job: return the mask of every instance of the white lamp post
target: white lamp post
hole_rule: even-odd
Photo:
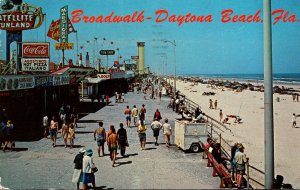
[[[174,39],[174,41],[164,40],[165,43],[167,43],[167,42],[172,44],[174,48],[174,96],[176,93],[176,43]]]

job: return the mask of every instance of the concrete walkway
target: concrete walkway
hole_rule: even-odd
[[[73,160],[78,151],[82,147],[91,147],[94,151],[93,159],[99,170],[96,174],[96,186],[105,189],[215,189],[219,187],[219,178],[214,178],[211,176],[212,168],[206,168],[207,160],[202,160],[202,153],[185,153],[174,146],[167,148],[164,144],[162,130],[160,133],[159,140],[160,146],[154,146],[150,126],[155,110],[159,109],[163,118],[169,118],[171,126],[174,127],[174,118],[179,116],[170,109],[167,109],[169,98],[163,97],[161,101],[159,99],[151,100],[148,95],[148,100],[144,100],[144,95],[130,92],[125,97],[125,103],[114,103],[114,97],[111,98],[112,103],[98,111],[89,114],[79,120],[75,142],[76,147],[72,149],[64,148],[63,141],[60,133],[57,143],[58,147],[52,148],[52,144],[50,139],[44,139],[33,142],[16,142],[17,151],[9,152],[0,152],[0,169],[1,185],[13,189],[74,189],[76,185],[71,183],[73,171]],[[139,110],[142,104],[146,104],[146,124],[148,125],[146,151],[141,150],[136,127],[126,128],[130,145],[125,153],[130,156],[123,158],[118,154],[117,159],[118,167],[112,167],[109,156],[101,157],[97,157],[97,149],[96,143],[93,139],[93,132],[97,127],[100,120],[104,122],[105,129],[109,130],[109,125],[114,124],[117,130],[121,121],[126,126],[125,122],[124,109],[128,105],[132,108],[135,104]],[[174,142],[173,136],[170,143]],[[108,153],[106,145],[105,153]]]

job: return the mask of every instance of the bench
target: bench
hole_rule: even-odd
[[[213,156],[208,150],[205,150],[206,155],[207,153],[208,160],[207,167],[213,167],[213,171],[212,176],[214,177],[219,176],[221,181],[220,182],[220,188],[231,188],[233,187],[233,183],[231,179],[231,174],[225,167],[222,163],[218,163]]]

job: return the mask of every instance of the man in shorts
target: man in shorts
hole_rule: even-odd
[[[160,119],[156,118],[154,119],[156,120],[151,123],[151,128],[153,131],[153,135],[155,142],[155,146],[158,146],[158,141],[157,143],[159,134],[161,127],[162,129],[162,125],[158,120]]]
[[[118,139],[115,128],[113,127],[112,126],[112,131],[110,132],[113,132],[109,135],[108,140],[108,145],[112,155],[112,162],[113,162],[112,164],[113,168],[115,163],[117,151],[118,145],[117,147]]]
[[[245,176],[245,172],[246,168],[245,166],[248,161],[248,159],[244,153],[244,146],[242,144],[238,144],[237,148],[240,150],[235,153],[236,166],[237,176],[237,187],[240,188],[241,188],[241,184],[243,176],[244,174]]]
[[[94,139],[97,143],[98,149],[98,155],[100,158],[100,149],[102,149],[102,153],[103,157],[105,155],[104,152],[104,144],[106,140],[106,134],[105,130],[103,126],[103,122],[99,122],[99,126],[94,132]]]
[[[127,106],[124,112],[124,113],[126,117],[126,123],[127,127],[130,127],[131,119],[131,111],[129,107],[130,106]]]
[[[53,116],[51,121],[50,122],[50,135],[51,139],[53,142],[52,146],[54,147],[56,146],[56,142],[58,129],[58,123],[55,118],[55,116]]]
[[[137,126],[138,110],[136,107],[136,105],[134,105],[132,110],[132,114],[134,125],[135,126]]]

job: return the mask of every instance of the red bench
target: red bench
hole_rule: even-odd
[[[208,159],[207,167],[213,167],[213,171],[212,176],[214,177],[219,176],[221,181],[220,182],[220,188],[231,188],[233,187],[233,183],[231,179],[231,173],[227,170],[223,164],[217,162],[213,156],[210,152],[206,150],[205,152],[206,152]]]

